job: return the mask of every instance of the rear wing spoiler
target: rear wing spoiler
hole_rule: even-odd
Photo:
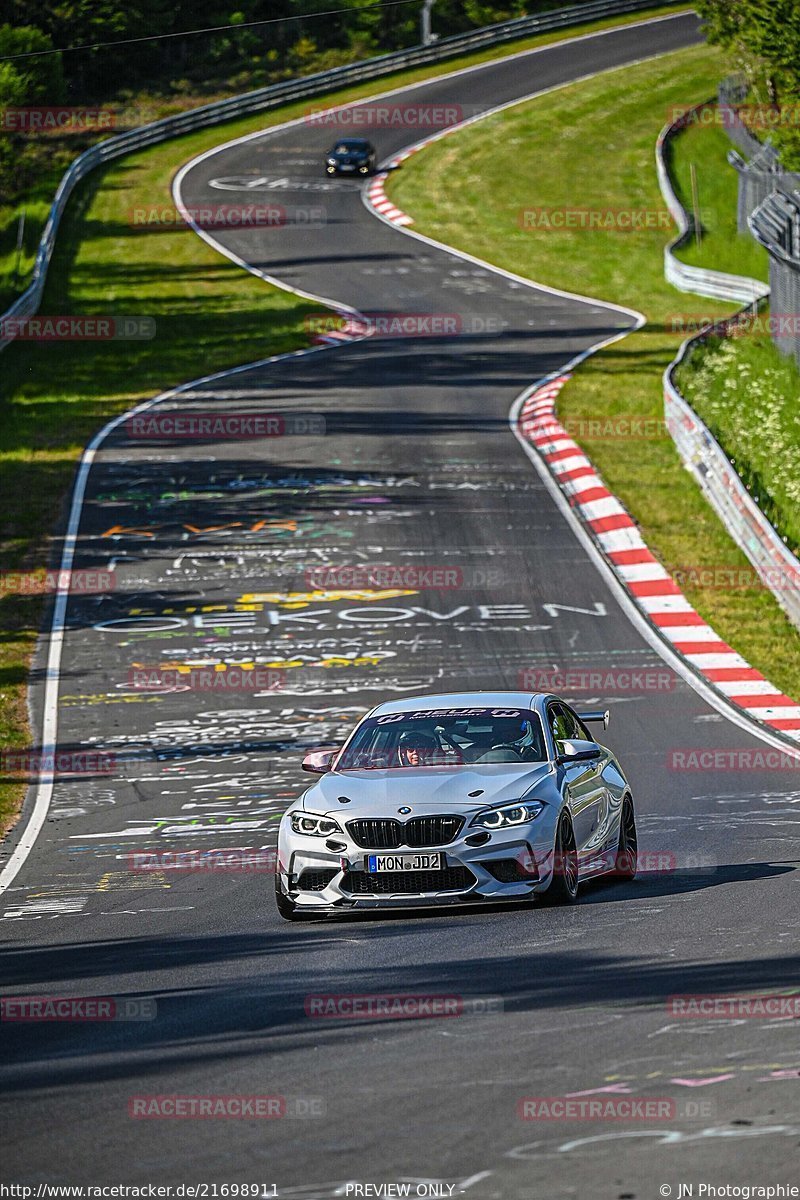
[[[577,714],[580,719],[588,723],[602,723],[604,730],[608,727],[610,716],[609,710],[588,710],[590,711],[578,712]]]

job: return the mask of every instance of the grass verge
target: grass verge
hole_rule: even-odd
[[[56,137],[49,134],[42,138],[22,140],[21,149],[24,161],[23,174],[35,181],[15,196],[13,202],[0,203],[0,314],[29,284],[37,247],[57,185],[72,158],[99,139],[90,135],[86,137],[71,135]],[[640,13],[586,23],[571,28],[494,47],[427,67],[385,76],[386,85],[424,79],[464,66],[492,60],[522,49],[548,44],[569,36],[632,23],[650,17],[675,13],[675,5],[661,4]],[[127,91],[118,103],[108,102],[123,115],[119,128],[129,128],[191,109],[261,85],[244,79],[238,86],[193,94],[183,91],[170,97],[155,96],[145,93],[132,97]],[[336,94],[340,101],[383,90],[385,80],[379,79],[361,87]],[[19,215],[25,211],[24,238],[21,255],[16,250]],[[248,121],[246,127],[259,128],[269,122],[262,116]],[[311,103],[305,100],[300,110]]]
[[[764,512],[795,554],[800,554],[800,373],[794,360],[782,355],[765,331],[731,339],[712,338],[698,345],[678,371],[678,383],[683,393],[736,464],[738,472]]]
[[[391,179],[390,197],[415,218],[415,229],[539,282],[632,306],[647,314],[646,326],[587,361],[559,397],[559,415],[575,428],[588,430],[579,440],[609,485],[635,517],[648,544],[669,570],[681,576],[687,597],[721,635],[786,692],[800,697],[800,639],[769,591],[761,586],[729,590],[730,568],[747,571],[749,566],[681,463],[668,434],[637,440],[627,436],[596,438],[588,435],[599,417],[663,421],[661,374],[679,349],[687,316],[698,311],[714,315],[732,311],[731,306],[680,295],[663,279],[664,228],[624,231],[615,228],[525,229],[519,215],[532,207],[564,211],[578,206],[604,214],[664,211],[653,164],[654,146],[667,109],[697,103],[713,93],[725,66],[717,50],[703,46],[599,76],[513,108],[439,141],[412,157]]]
[[[765,328],[744,326],[745,336],[729,339],[713,338],[698,344],[677,373],[681,389],[729,455],[764,512],[795,553],[800,552],[800,421],[797,415],[800,398],[800,371],[793,359],[785,357],[772,342]],[[768,254],[751,236],[738,234],[736,226],[737,175],[725,159],[731,145],[723,129],[699,123],[689,125],[673,142],[672,171],[682,203],[691,205],[689,163],[696,163],[701,213],[707,232],[699,246],[693,243],[680,253],[685,262],[768,279]]]
[[[302,318],[311,308],[293,296],[261,283],[219,255],[188,230],[135,230],[126,216],[133,207],[170,204],[170,179],[179,165],[220,142],[303,115],[309,102],[304,102],[189,135],[124,159],[92,174],[73,195],[57,241],[41,312],[52,314],[142,315],[156,318],[158,332],[152,342],[15,345],[3,353],[0,408],[0,572],[42,568],[51,560],[53,529],[64,504],[82,447],[106,421],[157,391],[192,378],[307,344]],[[29,665],[42,617],[42,599],[0,593],[0,747],[21,748],[31,741],[26,702]],[[399,73],[325,98],[333,105],[573,36],[676,11],[673,6],[655,6],[652,10],[524,40],[421,69]],[[12,824],[25,793],[22,783],[0,777],[0,834]],[[50,181],[43,179],[37,202],[42,203]]]
[[[676,252],[677,258],[689,265],[720,270],[734,274],[743,274],[768,282],[768,254],[749,234],[739,234],[737,227],[737,208],[738,174],[726,161],[731,143],[724,129],[717,124],[690,123],[669,144],[668,163],[676,193],[686,209],[692,212],[691,166],[695,168],[698,203],[702,228],[701,241],[693,240]]]

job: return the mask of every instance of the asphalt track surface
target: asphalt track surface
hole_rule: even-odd
[[[229,251],[289,285],[367,311],[459,314],[460,336],[368,340],[269,362],[199,386],[157,406],[325,417],[326,436],[198,442],[130,438],[122,426],[105,440],[89,473],[74,565],[115,570],[115,592],[69,599],[58,706],[58,745],[118,755],[110,776],[56,780],[48,823],[1,902],[3,995],[111,996],[158,1002],[155,1020],[79,1024],[2,1023],[3,1179],[23,1183],[260,1183],[286,1197],[343,1195],[345,1183],[437,1182],[479,1199],[656,1196],[664,1183],[793,1184],[800,1138],[800,1056],[791,1020],[676,1020],[666,1009],[667,996],[784,989],[797,983],[797,788],[792,771],[684,772],[667,767],[675,747],[764,749],[677,676],[656,691],[573,694],[577,702],[607,702],[613,713],[607,741],[623,755],[637,801],[641,848],[675,856],[680,871],[644,871],[633,884],[593,884],[573,910],[506,908],[285,924],[275,914],[270,874],[129,872],[130,851],[274,847],[278,816],[305,785],[298,764],[305,749],[340,736],[381,697],[417,691],[517,687],[522,669],[544,665],[665,669],[653,646],[635,627],[510,431],[507,412],[522,389],[631,321],[617,310],[524,286],[407,237],[367,213],[355,181],[323,179],[320,164],[332,130],[302,124],[226,148],[189,169],[181,185],[187,206],[268,198],[286,206],[325,205],[326,225],[215,233]],[[696,41],[696,22],[682,16],[554,47],[404,91],[403,102],[491,105]],[[461,570],[461,587],[388,597],[303,602],[308,567],[325,563],[443,564]],[[316,1020],[304,1013],[309,994],[399,992],[501,999],[504,1010],[444,1020]],[[268,663],[281,687],[254,695],[140,691],[129,682],[132,667],[204,661]],[[626,1122],[521,1121],[518,1101],[612,1087],[617,1095],[675,1100],[670,1119]],[[131,1096],[175,1094],[284,1095],[291,1115],[277,1120],[131,1120]],[[374,134],[386,159],[420,135],[403,127]],[[247,189],[222,193],[212,182],[240,178]]]

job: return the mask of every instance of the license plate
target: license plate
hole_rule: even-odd
[[[356,168],[354,164],[341,164],[340,169],[344,171],[352,171]]]
[[[435,853],[407,854],[380,854],[366,856],[366,869],[368,873],[416,871],[421,870],[439,870],[444,866],[442,852]]]

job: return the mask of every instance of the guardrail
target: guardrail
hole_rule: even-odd
[[[800,561],[789,549],[753,499],[717,440],[680,392],[674,381],[675,372],[700,342],[712,335],[724,336],[744,313],[756,312],[771,291],[761,281],[687,266],[674,257],[674,249],[686,242],[693,232],[692,220],[676,196],[666,164],[665,147],[669,138],[692,119],[692,114],[705,106],[706,101],[663,130],[658,140],[656,159],[662,194],[681,232],[665,250],[665,277],[681,290],[746,303],[739,313],[715,323],[684,341],[677,356],[664,373],[664,404],[666,424],[680,456],[728,531],[796,627],[800,630]]]
[[[692,108],[662,129],[656,142],[656,167],[662,195],[678,228],[678,235],[664,248],[664,271],[666,280],[680,291],[693,293],[711,298],[750,304],[756,303],[769,294],[769,286],[748,276],[740,276],[689,265],[677,258],[675,251],[688,243],[695,234],[694,218],[687,211],[678,198],[671,181],[666,159],[668,143],[676,134],[694,119],[695,115],[715,101],[708,100]]]
[[[800,629],[800,561],[788,548],[752,498],[720,445],[674,384],[674,373],[700,339],[722,331],[713,326],[698,336],[684,342],[679,354],[664,374],[664,400],[666,424],[684,464],[691,472],[734,540],[750,561],[764,584],[770,589],[795,627]]]
[[[31,285],[0,318],[0,351],[14,339],[14,323],[36,314],[40,305],[60,221],[70,196],[76,185],[93,169],[120,156],[207,126],[277,107],[295,100],[321,95],[345,85],[379,78],[405,68],[437,62],[467,51],[610,16],[624,15],[653,7],[654,0],[590,0],[586,3],[567,7],[537,16],[519,18],[443,39],[429,45],[395,52],[249,92],[159,120],[105,140],[86,151],[74,160],[60,182],[39,245],[34,265]],[[683,0],[664,0],[680,7]]]

